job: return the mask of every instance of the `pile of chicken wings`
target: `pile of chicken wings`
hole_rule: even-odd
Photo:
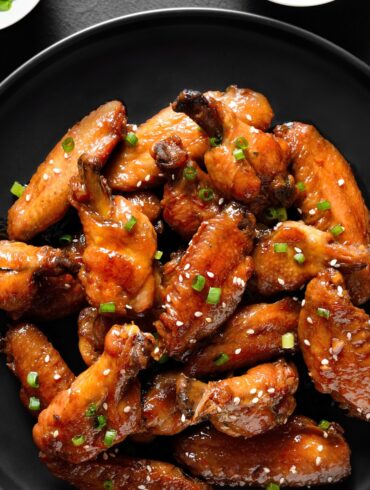
[[[208,489],[214,486],[255,486],[272,490],[292,486],[308,486],[339,482],[350,474],[350,451],[339,424],[328,420],[316,422],[296,412],[295,395],[300,379],[291,355],[300,350],[316,390],[330,395],[348,415],[370,422],[370,318],[361,307],[370,297],[369,214],[350,167],[341,153],[312,126],[294,121],[270,129],[274,111],[261,93],[232,86],[224,92],[183,90],[170,105],[139,126],[127,122],[126,107],[119,100],[105,103],[72,127],[56,144],[26,186],[15,186],[18,198],[8,212],[8,240],[0,241],[0,308],[8,314],[9,327],[2,345],[9,367],[21,382],[20,400],[37,419],[32,432],[42,460],[53,474],[84,490]],[[46,337],[43,323],[78,314],[79,350],[87,368],[76,376]],[[121,454],[120,448],[134,440],[139,447],[161,437],[174,457],[168,462]],[[79,218],[79,230],[61,235],[57,244],[42,244],[43,233],[73,213]]]

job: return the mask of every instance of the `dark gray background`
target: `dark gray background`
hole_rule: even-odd
[[[24,19],[17,24],[0,32],[0,80],[33,55],[53,43],[81,29],[111,18],[145,10],[164,8],[189,6],[226,8],[245,11],[275,18],[312,31],[336,43],[370,64],[370,2],[366,0],[336,0],[329,4],[316,7],[300,8],[287,7],[271,3],[267,0],[92,0],[41,0],[40,4]]]

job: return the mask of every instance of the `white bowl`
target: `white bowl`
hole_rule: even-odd
[[[314,6],[327,3],[334,1],[335,0],[268,0],[271,1],[271,2],[287,6],[301,7],[305,7]]]
[[[40,0],[14,0],[11,7],[8,11],[0,11],[0,29],[3,29],[9,26],[14,24],[26,16],[30,12],[34,9],[34,7],[38,4]]]

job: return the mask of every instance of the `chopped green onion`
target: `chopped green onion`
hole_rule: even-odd
[[[209,201],[213,199],[214,195],[214,193],[212,189],[208,188],[203,188],[199,190],[198,195],[203,201]]]
[[[221,353],[213,361],[216,366],[221,366],[228,362],[229,360],[229,356],[225,353]]]
[[[7,11],[11,8],[13,0],[0,0],[0,11]]]
[[[329,201],[327,200],[322,201],[318,202],[316,206],[318,210],[322,211],[329,210],[331,207],[331,205]]]
[[[163,255],[163,251],[157,250],[154,255],[154,259],[159,260],[161,259]]]
[[[203,290],[206,281],[204,276],[199,274],[198,275],[197,274],[193,280],[192,285],[192,287],[193,289],[199,292]]]
[[[167,353],[164,353],[160,358],[158,361],[159,364],[163,364],[167,362],[169,359],[169,357]]]
[[[235,141],[234,143],[236,147],[242,150],[244,150],[248,148],[249,144],[245,137],[238,137]]]
[[[103,415],[98,415],[97,417],[96,424],[96,428],[100,430],[106,426],[107,424],[107,420],[105,416]]]
[[[34,388],[38,388],[39,386],[38,377],[38,373],[33,371],[32,371],[28,373],[27,378],[27,383],[30,387]]]
[[[71,440],[74,446],[81,446],[85,441],[85,437],[82,435],[75,435]]]
[[[29,402],[28,408],[31,410],[37,411],[35,410],[40,410],[41,406],[40,400],[36,397],[30,397]]]
[[[65,152],[68,153],[72,152],[75,146],[75,143],[73,138],[72,137],[68,137],[64,139],[62,143],[62,147]]]
[[[327,420],[323,419],[323,421],[322,419],[318,425],[321,429],[326,430],[330,428],[331,423]]]
[[[290,349],[294,348],[295,342],[295,338],[293,333],[292,332],[288,332],[284,334],[283,333],[281,340],[283,349]]]
[[[129,232],[131,232],[137,222],[137,219],[133,216],[131,216],[129,220],[128,220],[124,226],[125,230]]]
[[[184,169],[183,174],[184,178],[191,181],[195,179],[197,176],[197,169],[193,167],[189,166],[186,166]]]
[[[99,305],[99,313],[115,313],[116,309],[115,303],[113,302],[107,302]]]
[[[138,142],[138,138],[134,132],[129,132],[125,137],[125,141],[131,145],[132,146],[136,146],[136,145]]]
[[[304,254],[302,253],[296,253],[293,258],[294,258],[294,260],[300,264],[303,264],[305,261],[306,260]]]
[[[244,159],[245,157],[244,151],[242,149],[238,148],[234,150],[233,153],[234,158],[238,161]]]
[[[106,446],[111,446],[113,443],[117,435],[117,431],[114,429],[110,429],[106,431],[103,441]]]
[[[333,236],[338,236],[343,233],[345,229],[342,225],[338,224],[336,224],[336,225],[331,228],[330,227],[330,232],[331,232]]]
[[[297,182],[296,187],[300,192],[302,192],[306,190],[306,187],[304,182]]]
[[[282,208],[275,208],[271,207],[266,210],[265,214],[268,220],[269,219],[276,219],[280,221],[286,221],[287,219],[287,213],[286,208],[280,207]]]
[[[206,301],[209,304],[215,305],[218,304],[221,296],[221,288],[217,287],[210,287],[209,290]]]
[[[13,195],[19,198],[21,197],[25,189],[25,186],[24,186],[15,180],[12,186],[11,185],[10,191]]]
[[[275,243],[274,246],[274,252],[279,253],[286,253],[288,250],[288,244],[286,243]]]
[[[114,485],[112,480],[105,480],[103,483],[103,489],[106,490],[112,490],[114,489]]]
[[[330,316],[330,311],[324,308],[317,308],[317,315],[326,319],[328,319]]]
[[[210,137],[209,140],[210,144],[212,147],[216,147],[222,144],[222,138],[220,137]]]
[[[87,417],[91,417],[95,416],[97,409],[97,405],[95,403],[91,403],[87,409],[85,413],[86,418]]]
[[[72,241],[72,235],[68,234],[66,234],[59,237],[59,242],[63,244],[70,244]]]
[[[269,483],[266,488],[265,490],[280,490],[280,485],[273,483]]]

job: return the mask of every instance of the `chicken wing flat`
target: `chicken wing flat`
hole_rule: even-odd
[[[302,416],[295,416],[289,420],[287,424],[255,437],[247,439],[233,438],[219,432],[209,426],[193,428],[190,433],[178,435],[175,444],[175,456],[178,462],[183,465],[193,474],[201,477],[211,484],[237,486],[252,486],[264,487],[271,483],[283,486],[304,487],[337,482],[348,476],[351,472],[349,447],[343,437],[341,427],[334,422],[326,432],[316,425],[314,421]]]
[[[287,141],[291,149],[293,161],[293,172],[296,180],[304,184],[305,190],[299,194],[297,202],[301,210],[306,223],[325,231],[332,230],[338,242],[358,245],[369,246],[370,231],[369,220],[369,212],[356,182],[349,164],[337,149],[328,141],[322,137],[315,127],[301,123],[295,122],[279,126],[275,130],[275,134]],[[370,297],[370,265],[364,270],[351,274],[347,280],[352,298],[358,305],[366,302]],[[317,209],[320,202],[329,203],[322,209]]]
[[[86,365],[90,366],[95,363],[104,350],[104,344],[105,336],[114,323],[114,318],[104,315],[100,315],[96,308],[89,307],[82,310],[79,315],[78,320],[79,351]]]
[[[266,234],[259,242],[255,248],[253,255],[255,266],[255,274],[257,290],[264,295],[271,295],[283,291],[291,291],[296,290],[330,265],[346,270],[358,270],[366,266],[368,259],[368,252],[362,247],[337,243],[331,233],[318,230],[299,221],[286,221]]]
[[[94,490],[111,489],[140,490],[206,490],[212,488],[205,483],[185,475],[180,469],[173,465],[168,463],[146,459],[141,459],[126,457],[118,455],[107,460],[100,458],[96,460],[82,463],[74,465],[61,460],[48,460],[44,457],[41,457],[50,471],[57,477],[67,481],[79,490]]]
[[[191,119],[184,114],[174,112],[171,107],[167,107],[138,127],[136,133],[137,142],[133,145],[126,143],[115,156],[106,173],[109,185],[114,189],[122,191],[130,191],[155,185],[161,180],[161,174],[151,155],[151,148],[157,142],[175,134],[181,137],[184,147],[192,159],[201,159],[209,146],[209,138]],[[242,120],[248,121],[256,127],[264,129],[270,125],[273,115],[272,109],[267,100],[263,95],[248,89],[240,89],[235,86],[231,86],[224,92],[208,92],[206,96],[221,100]]]
[[[71,201],[78,211],[83,226],[87,245],[82,255],[83,264],[79,276],[81,282],[85,289],[88,300],[92,306],[98,307],[105,303],[114,303],[115,314],[124,315],[128,309],[139,312],[149,309],[153,304],[155,293],[155,279],[153,265],[153,258],[157,247],[156,234],[154,229],[147,216],[140,211],[137,206],[121,196],[116,196],[112,198],[103,178],[99,174],[99,165],[93,160],[83,156],[79,160],[80,177],[72,182],[72,194]]]
[[[125,195],[125,198],[134,205],[145,215],[147,216],[152,223],[156,221],[159,217],[161,213],[161,204],[159,199],[153,192],[147,191],[137,191],[139,192],[129,193]]]
[[[28,323],[20,323],[9,329],[6,335],[4,345],[4,352],[7,358],[8,367],[19,379],[22,385],[20,395],[22,403],[34,414],[38,414],[40,409],[46,408],[60,391],[68,389],[74,380],[74,375],[70,370],[58,352],[52,345],[45,336],[35,325]]]
[[[165,301],[164,310],[156,324],[157,331],[163,338],[170,356],[180,358],[194,349],[194,343],[214,333],[220,326],[235,310],[244,292],[247,282],[253,271],[253,261],[247,254],[252,250],[251,227],[250,217],[236,206],[230,206],[214,218],[203,222],[176,266],[171,272],[169,279],[164,278],[165,284],[163,295]]]
[[[282,335],[290,332],[295,335],[297,330],[300,307],[298,303],[289,297],[271,304],[259,304],[247,306],[240,309],[227,321],[222,330],[213,336],[197,351],[192,354],[187,360],[184,372],[192,376],[202,376],[217,372],[227,371],[239,368],[252,366],[282,354]]]
[[[155,340],[150,334],[143,334],[136,325],[114,325],[105,337],[105,350],[96,362],[76,378],[69,389],[60,392],[40,415],[33,431],[34,441],[41,451],[51,458],[58,457],[72,463],[79,463],[90,459],[117,443],[122,441],[131,433],[139,431],[141,416],[140,383],[135,379],[138,372],[146,367]]]
[[[370,320],[365,311],[356,307],[352,304],[342,276],[337,270],[329,269],[310,282],[307,287],[304,306],[301,311],[299,322],[299,340],[305,361],[316,388],[321,392],[330,394],[344,408],[349,410],[350,415],[370,421]]]
[[[85,153],[98,158],[102,167],[115,146],[121,138],[125,120],[125,109],[120,101],[111,101],[101,106],[72,127],[56,145],[39,167],[22,195],[9,210],[8,219],[8,234],[11,239],[26,241],[58,221],[64,216],[69,206],[68,198],[70,180],[78,174],[77,161],[80,155]]]
[[[152,152],[156,162],[162,173],[168,178],[168,182],[165,184],[161,204],[163,208],[163,217],[170,227],[185,239],[190,239],[197,230],[201,222],[214,217],[220,213],[224,199],[213,189],[208,175],[193,161],[189,159],[188,153],[184,150],[182,142],[179,136],[175,135],[155,144]]]

